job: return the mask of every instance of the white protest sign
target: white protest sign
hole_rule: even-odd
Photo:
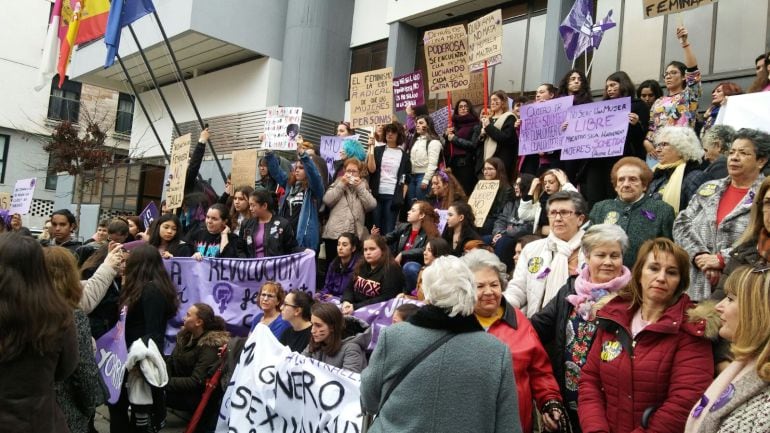
[[[474,211],[475,221],[476,227],[482,227],[491,208],[494,203],[499,186],[500,180],[479,180],[473,191],[468,199],[468,203]]]
[[[264,141],[262,144],[263,149],[284,150],[297,150],[297,137],[299,134],[303,108],[299,107],[271,107],[267,109],[264,127]]]
[[[23,215],[27,214],[31,205],[36,184],[36,178],[29,178],[27,179],[21,179],[16,182],[9,210],[9,214],[13,215],[16,213]]]
[[[344,141],[349,139],[358,142],[360,136],[356,135],[343,137],[337,136],[320,136],[320,156],[325,160],[330,178],[334,175],[334,161],[340,159],[339,153]]]
[[[749,128],[761,130],[770,134],[770,92],[759,92],[749,94],[729,96],[727,104],[722,106],[717,119],[716,124],[723,124],[731,126],[736,129],[745,128]]]
[[[277,341],[267,326],[259,324],[249,336],[222,402],[216,431],[223,433],[266,433],[290,431],[356,433],[361,431],[360,382],[359,374],[328,365],[292,352]]]
[[[468,23],[468,58],[471,72],[479,71],[484,69],[484,63],[486,60],[488,66],[496,65],[502,62],[502,44],[503,38],[501,9],[498,9],[478,19]]]

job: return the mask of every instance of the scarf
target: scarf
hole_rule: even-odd
[[[602,283],[592,283],[588,266],[585,266],[576,279],[575,284],[576,294],[566,296],[567,301],[575,307],[577,312],[583,320],[588,321],[592,320],[592,309],[597,300],[611,293],[615,293],[627,285],[631,278],[631,274],[628,268],[623,265],[621,275],[608,282]]]
[[[660,170],[663,171],[673,168],[674,169],[667,182],[661,192],[661,196],[662,200],[672,206],[677,215],[680,209],[681,189],[686,166],[684,159],[680,159],[670,164],[657,164],[654,169],[656,171]]]
[[[496,152],[498,143],[487,134],[484,144],[484,161],[494,156]],[[493,118],[494,121],[493,124],[498,130],[502,130],[503,125],[508,117],[514,114],[510,112],[505,112],[495,119]]]
[[[582,238],[585,232],[580,230],[568,241],[561,240],[551,232],[546,239],[546,249],[552,253],[552,259],[550,265],[547,270],[544,295],[540,305],[538,307],[538,311],[553,298],[567,281],[569,277],[569,260],[573,252],[579,249],[581,245]]]
[[[455,135],[460,138],[467,140],[471,140],[474,127],[479,124],[479,119],[470,114],[463,115],[465,116],[454,115],[452,117],[455,130]],[[449,142],[450,157],[458,155],[465,155],[467,151]]]

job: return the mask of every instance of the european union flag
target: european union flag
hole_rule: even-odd
[[[104,39],[107,46],[107,55],[104,68],[107,68],[113,65],[118,50],[122,28],[132,23],[142,17],[155,11],[152,0],[112,0]]]

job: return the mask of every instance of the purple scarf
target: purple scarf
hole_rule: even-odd
[[[463,139],[470,140],[472,137],[474,127],[481,122],[471,114],[467,114],[463,116],[455,115],[452,116],[453,124],[455,131],[455,135]],[[452,156],[457,155],[462,155],[467,154],[465,150],[450,143],[450,153]]]
[[[575,284],[576,295],[567,295],[566,300],[575,307],[577,312],[583,320],[587,321],[592,319],[592,309],[597,300],[611,293],[615,293],[626,286],[630,280],[631,276],[629,269],[623,266],[621,275],[608,282],[599,284],[590,282],[590,274],[589,267],[585,266],[576,279]]]

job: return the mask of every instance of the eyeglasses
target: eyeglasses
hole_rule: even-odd
[[[655,143],[654,146],[655,149],[666,147],[670,145],[670,143],[668,142],[657,142],[659,143]]]
[[[348,174],[359,174],[359,171],[357,170],[346,170],[345,173]]]
[[[665,78],[669,76],[675,76],[680,74],[680,71],[676,70],[678,71],[667,71],[663,73],[663,77]]]
[[[276,298],[276,295],[267,293],[260,293],[259,296],[261,298],[266,298],[271,299]]]
[[[563,218],[561,219],[565,219],[573,215],[579,215],[580,213],[576,211],[570,210],[550,210],[547,214],[549,218],[554,218],[554,220],[557,216]]]
[[[296,305],[291,304],[284,302],[283,305],[286,306],[294,308],[298,308],[298,306]]]

